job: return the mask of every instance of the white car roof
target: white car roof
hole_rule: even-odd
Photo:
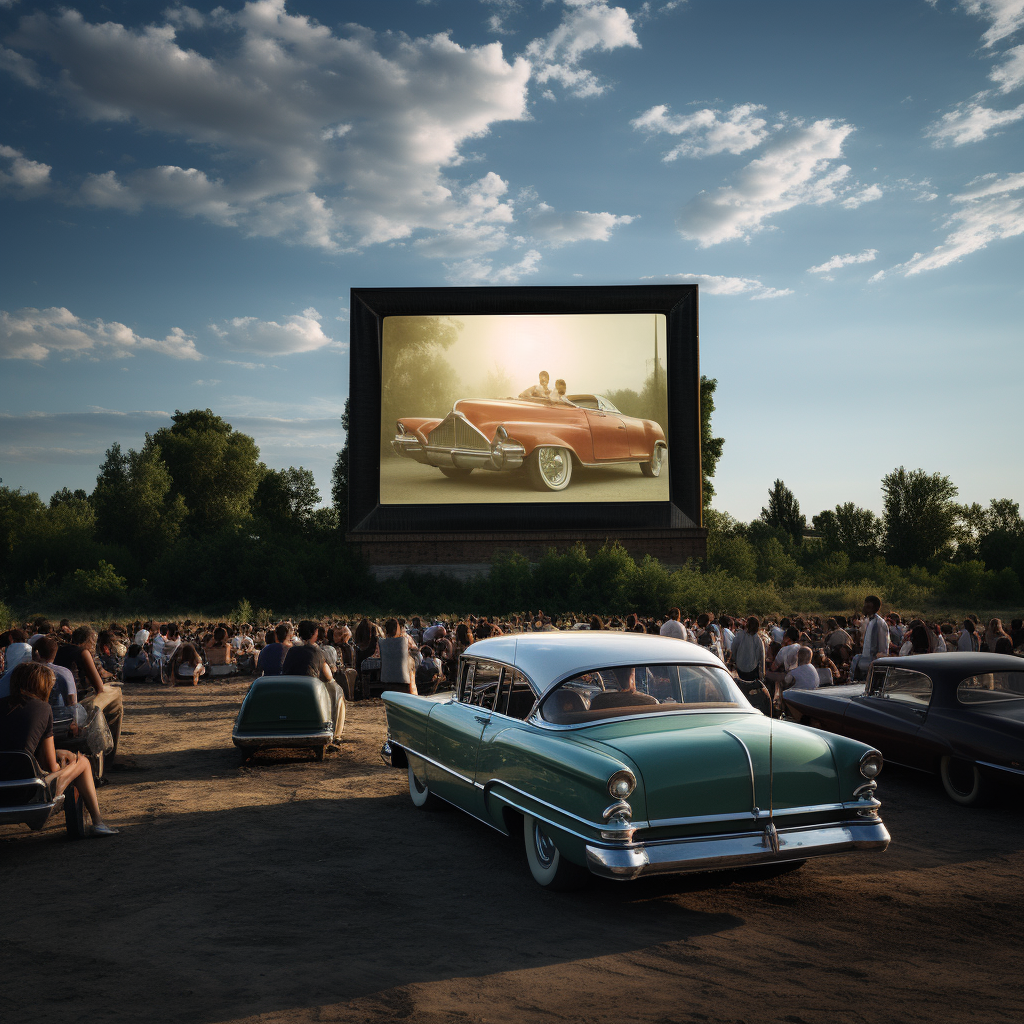
[[[507,635],[478,641],[466,648],[465,656],[492,660],[518,668],[539,687],[542,694],[559,680],[573,674],[617,665],[683,663],[723,667],[720,658],[694,643],[666,636],[612,631],[551,631]]]

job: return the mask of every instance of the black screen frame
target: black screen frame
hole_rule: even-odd
[[[697,284],[664,285],[377,288],[353,288],[350,293],[349,524],[350,533],[490,532],[571,530],[700,528],[702,503],[698,297]],[[668,411],[669,501],[652,502],[571,502],[381,505],[380,500],[381,378],[383,320],[388,316],[569,314],[660,313],[666,316],[666,368]]]

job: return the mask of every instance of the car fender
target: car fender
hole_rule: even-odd
[[[630,758],[615,751],[605,751],[598,745],[579,741],[562,733],[549,735],[538,729],[507,728],[488,741],[493,747],[493,763],[501,765],[488,779],[478,778],[477,783],[482,786],[489,816],[500,822],[505,807],[537,817],[549,826],[549,835],[564,856],[581,866],[586,864],[585,844],[589,840],[599,840],[604,810],[616,802],[608,793],[607,780],[617,771],[628,769],[637,781],[637,788],[628,801],[641,817],[645,803],[640,772]]]

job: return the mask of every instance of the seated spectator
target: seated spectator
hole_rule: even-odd
[[[5,670],[10,670],[22,663],[32,661],[32,649],[26,638],[26,633],[21,629],[16,628],[9,631],[9,643],[6,649]]]
[[[969,618],[964,620],[962,628],[957,641],[957,651],[971,651],[980,651],[980,639],[977,633],[974,622]]]
[[[114,635],[108,630],[104,630],[99,633],[97,640],[96,659],[104,679],[114,680],[121,677],[123,666],[123,658],[118,656],[116,652],[116,643]]]
[[[79,702],[90,709],[94,707],[104,715],[113,741],[113,748],[109,756],[112,762],[117,752],[123,715],[123,702],[120,688],[111,685],[103,680],[93,658],[97,637],[96,633],[90,626],[80,626],[72,633],[72,643],[59,645],[54,664],[68,668],[74,677]]]
[[[797,663],[786,674],[783,681],[782,689],[816,689],[820,684],[820,679],[818,671],[811,663],[812,653],[810,648],[803,646],[798,646]]]
[[[358,679],[358,669],[357,652],[352,640],[352,633],[348,626],[342,626],[331,631],[330,638],[337,655],[337,670],[335,674],[338,679],[344,674],[346,685],[346,694],[350,697],[354,697],[356,684]]]
[[[227,632],[225,627],[219,626],[214,630],[211,642],[204,646],[208,664],[212,666],[217,665],[232,665],[234,661],[234,651],[227,639]]]
[[[152,678],[152,665],[147,654],[139,644],[134,643],[129,646],[122,668],[122,677],[125,682],[134,681],[146,681]]]
[[[182,643],[179,627],[176,623],[169,623],[166,627],[165,641],[163,647],[163,658],[165,662],[170,661],[176,651]]]
[[[455,633],[456,653],[460,653],[466,648],[475,642],[475,638],[467,623],[463,622],[457,624]],[[543,623],[540,619],[535,622],[535,627],[538,631],[542,628]]]
[[[899,650],[899,656],[907,656],[913,654],[924,654],[931,653],[932,647],[929,632],[920,620],[913,620],[904,631],[905,638]]]
[[[298,626],[298,635],[302,643],[289,648],[283,662],[281,676],[309,676],[321,679],[327,686],[332,696],[332,704],[336,708],[334,742],[339,742],[345,719],[345,699],[343,691],[337,683],[317,642],[320,627],[312,620],[301,620]]]
[[[1013,655],[1014,651],[1011,636],[1005,635],[998,637],[995,644],[994,653]]]
[[[63,793],[69,785],[73,785],[84,801],[93,823],[92,834],[101,836],[117,834],[117,830],[107,825],[101,815],[89,760],[82,755],[55,749],[53,738],[53,715],[49,700],[57,678],[49,665],[38,663],[19,664],[11,676],[11,695],[0,700],[0,750],[23,751],[35,758],[44,774],[44,781],[51,786],[54,796]]]
[[[181,644],[172,656],[164,674],[168,684],[181,686],[188,685],[198,685],[199,677],[205,674],[206,669],[198,652],[192,644],[187,642]]]
[[[163,624],[152,633],[150,645],[151,657],[158,671],[162,670],[164,659],[164,648],[166,641],[167,625]]]
[[[992,618],[987,625],[985,632],[985,641],[989,651],[995,652],[997,641],[1001,638],[1005,638],[1010,641],[1011,651],[1013,646],[1011,637],[1004,629],[1000,618]]]
[[[134,644],[143,647],[149,641],[152,627],[152,622],[148,622],[144,624],[137,623],[133,639]]]
[[[819,686],[831,686],[840,678],[840,671],[836,664],[831,660],[823,650],[819,650],[812,653],[811,663],[817,673],[819,681]]]
[[[421,649],[422,660],[415,670],[415,683],[417,692],[424,694],[434,693],[438,684],[443,678],[443,672],[439,661],[435,658],[433,648],[429,645],[423,645]]]
[[[710,630],[706,630],[699,637],[697,642],[698,646],[705,648],[721,660],[723,660],[717,638]]]
[[[256,666],[256,675],[282,675],[282,667],[287,653],[291,646],[292,629],[289,623],[280,623],[272,633],[268,631],[266,635],[267,642],[260,654]]]
[[[789,626],[785,632],[783,642],[776,655],[771,662],[771,667],[765,674],[765,678],[776,685],[776,696],[779,692],[787,674],[798,664],[799,652],[801,648],[798,642],[799,638],[799,631],[793,626]]]
[[[590,618],[589,627],[591,631],[601,631],[605,629],[605,624],[599,615],[594,615]]]
[[[1024,645],[1024,619],[1016,618],[1011,621],[1011,628],[1010,632],[1012,643],[1014,650]]]

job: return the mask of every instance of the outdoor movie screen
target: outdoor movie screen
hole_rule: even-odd
[[[667,447],[666,314],[613,312],[546,315],[429,315],[384,317],[381,336],[381,406],[380,505],[567,502],[665,502],[669,500]]]

